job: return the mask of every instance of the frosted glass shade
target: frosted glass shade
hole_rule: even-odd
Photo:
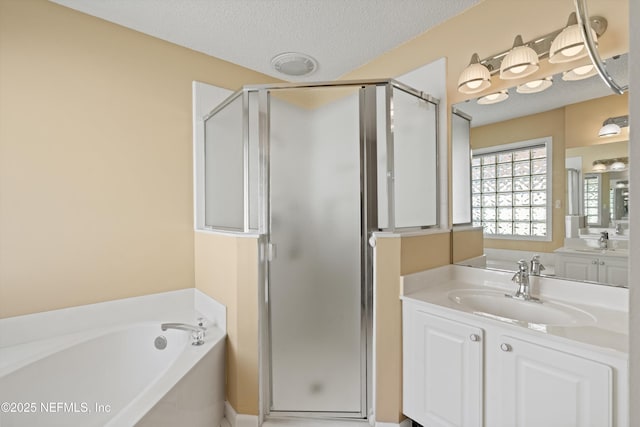
[[[603,163],[599,162],[594,162],[592,167],[592,171],[595,172],[604,172],[607,170],[607,166]]]
[[[588,55],[581,32],[580,28],[577,24],[566,27],[553,41],[549,53],[549,63],[562,63],[571,61],[582,58]],[[590,28],[591,33],[594,41],[597,47],[597,35],[594,29]]]
[[[539,67],[538,62],[538,55],[532,48],[525,46],[516,46],[504,57],[500,69],[500,78],[505,80],[523,78],[537,71]]]
[[[615,161],[610,165],[610,169],[616,171],[620,171],[625,169],[626,168],[626,164],[624,162],[620,161]]]
[[[507,91],[502,91],[490,94],[489,94],[482,97],[478,98],[477,103],[483,105],[494,104],[506,100],[509,96]]]
[[[622,132],[620,126],[614,123],[609,123],[605,125],[599,130],[599,137],[606,137],[618,135]]]
[[[563,72],[562,79],[565,81],[575,81],[585,79],[593,76],[597,74],[597,69],[591,64],[587,64],[589,65],[580,66],[568,71]]]
[[[458,83],[458,91],[465,94],[471,94],[480,92],[487,88],[491,85],[490,77],[490,73],[486,66],[479,63],[473,63],[464,69],[459,78]]]
[[[533,80],[523,84],[519,85],[516,90],[518,93],[525,94],[529,94],[541,92],[547,89],[552,86],[552,77],[546,77],[548,78]]]

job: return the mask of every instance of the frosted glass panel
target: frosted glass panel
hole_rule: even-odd
[[[376,146],[377,156],[377,186],[378,208],[378,229],[384,229],[390,227],[389,220],[388,183],[387,185],[388,173],[387,138],[388,125],[386,103],[386,96],[387,86],[376,86],[376,132],[377,142]]]
[[[248,184],[249,196],[249,229],[257,232],[259,225],[258,217],[259,213],[260,168],[259,159],[259,115],[258,92],[248,92],[248,112],[249,118],[248,127],[249,133],[248,156],[248,164],[249,168],[248,175],[249,180]]]
[[[406,227],[432,226],[437,224],[437,176],[436,105],[394,88],[393,93],[393,125],[394,167],[395,227]]]
[[[357,88],[346,94],[342,88],[338,100],[315,108],[308,108],[319,89],[300,89],[293,91],[279,91],[271,99],[270,143],[271,181],[271,241],[276,247],[276,257],[270,264],[271,357],[272,365],[272,413],[279,411],[298,411],[360,413],[361,409],[361,254],[361,225],[359,137],[359,101]],[[292,92],[305,107],[286,102]],[[322,93],[338,89],[323,88]]]
[[[218,228],[244,230],[243,149],[243,126],[242,97],[238,97],[205,122],[205,226]]]

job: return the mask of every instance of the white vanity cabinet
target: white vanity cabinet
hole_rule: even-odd
[[[626,361],[597,351],[591,351],[570,342],[559,342],[542,334],[529,331],[519,333],[518,328],[503,326],[498,322],[484,319],[475,322],[476,315],[461,315],[453,311],[407,299],[403,299],[403,411],[405,415],[426,427],[621,427],[626,426],[626,399],[616,397],[626,385],[618,380],[627,376]]]
[[[483,393],[483,329],[424,313],[419,307],[405,302],[403,306],[403,364],[405,374],[403,384],[403,413],[426,427],[448,427],[452,426],[483,427],[482,409]]]
[[[501,379],[499,386],[500,392],[500,426],[536,427],[543,426],[551,427],[577,426],[612,426],[613,372],[612,367],[599,362],[509,336],[500,336],[500,349],[497,353],[499,375]]]
[[[600,255],[584,254],[574,254],[560,253],[556,252],[556,276],[577,280],[597,282],[618,285],[628,285],[628,264],[627,257],[621,257]]]

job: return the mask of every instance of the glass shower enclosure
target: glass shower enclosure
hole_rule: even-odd
[[[260,383],[261,416],[286,415],[338,418],[367,418],[372,408],[373,250],[369,240],[373,232],[415,230],[438,226],[438,100],[393,80],[376,81],[246,86],[205,116],[204,178],[205,196],[205,224],[207,228],[259,235],[260,249]]]

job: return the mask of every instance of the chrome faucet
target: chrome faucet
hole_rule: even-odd
[[[620,223],[616,223],[615,228],[615,234],[618,235],[622,235],[624,234],[624,230],[622,224]]]
[[[165,323],[161,324],[161,330],[165,331],[168,329],[173,329],[187,331],[192,332],[191,336],[193,341],[192,340],[192,345],[200,345],[204,344],[204,339],[206,328],[204,327],[202,322],[199,322],[199,325],[196,326],[183,323]]]
[[[522,259],[518,263],[518,270],[514,276],[513,276],[512,280],[518,284],[518,288],[515,294],[505,294],[505,296],[516,299],[527,301],[540,302],[539,299],[530,295],[529,273],[528,266],[529,264],[526,260]]]
[[[604,231],[599,234],[601,234],[599,240],[598,239],[600,249],[607,249],[608,247],[608,243],[609,237],[608,232]]]
[[[541,271],[545,270],[545,268],[543,264],[542,266],[540,259],[540,255],[534,255],[530,263],[530,275],[535,276],[540,276]]]

